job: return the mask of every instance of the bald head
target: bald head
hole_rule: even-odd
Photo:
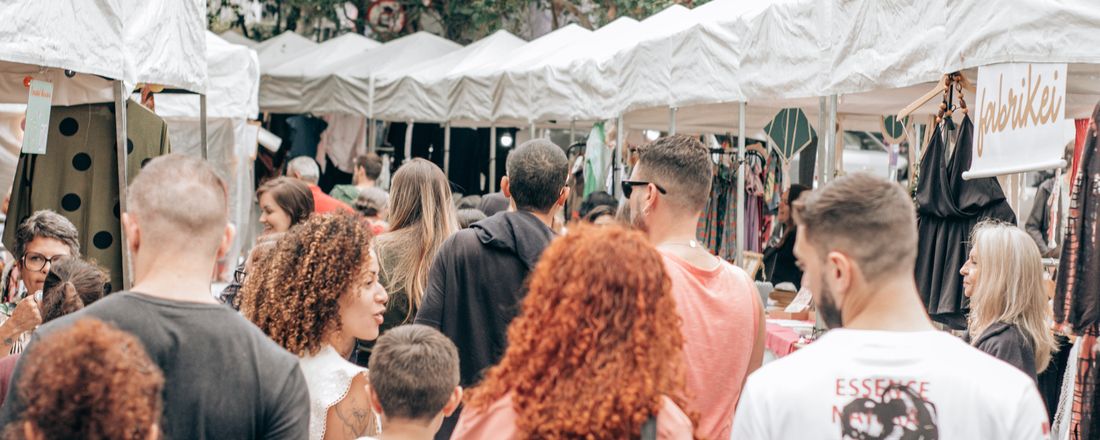
[[[223,239],[228,219],[227,187],[211,166],[200,159],[178,154],[173,154],[156,158],[149,162],[131,183],[127,200],[129,214],[135,218],[140,226],[143,242],[160,245],[186,244],[204,252],[217,248]]]

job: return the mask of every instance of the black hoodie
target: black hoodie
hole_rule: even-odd
[[[466,388],[477,383],[486,369],[496,364],[505,353],[508,325],[518,315],[520,303],[526,294],[525,279],[555,235],[550,228],[529,212],[500,212],[459,232],[443,243],[431,268],[427,288],[414,322],[437,328],[456,344],[460,359],[461,385]],[[456,417],[451,417],[435,438],[449,438]]]

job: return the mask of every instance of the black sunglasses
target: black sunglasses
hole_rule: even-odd
[[[633,186],[643,186],[653,184],[656,188],[661,194],[667,194],[666,190],[658,184],[652,182],[640,181],[635,181],[625,180],[621,182],[623,194],[626,198],[630,198],[633,190]]]

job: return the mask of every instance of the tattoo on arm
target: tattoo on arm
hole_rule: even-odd
[[[373,434],[374,422],[373,416],[369,408],[369,404],[353,394],[347,396],[345,401],[340,405],[334,407],[337,416],[341,422],[341,429],[345,435],[344,438],[356,438]]]

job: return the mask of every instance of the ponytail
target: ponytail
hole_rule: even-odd
[[[64,295],[62,303],[62,314],[69,314],[83,309],[85,306],[84,302],[79,295],[75,285],[70,281],[66,281],[63,286],[63,293]]]

